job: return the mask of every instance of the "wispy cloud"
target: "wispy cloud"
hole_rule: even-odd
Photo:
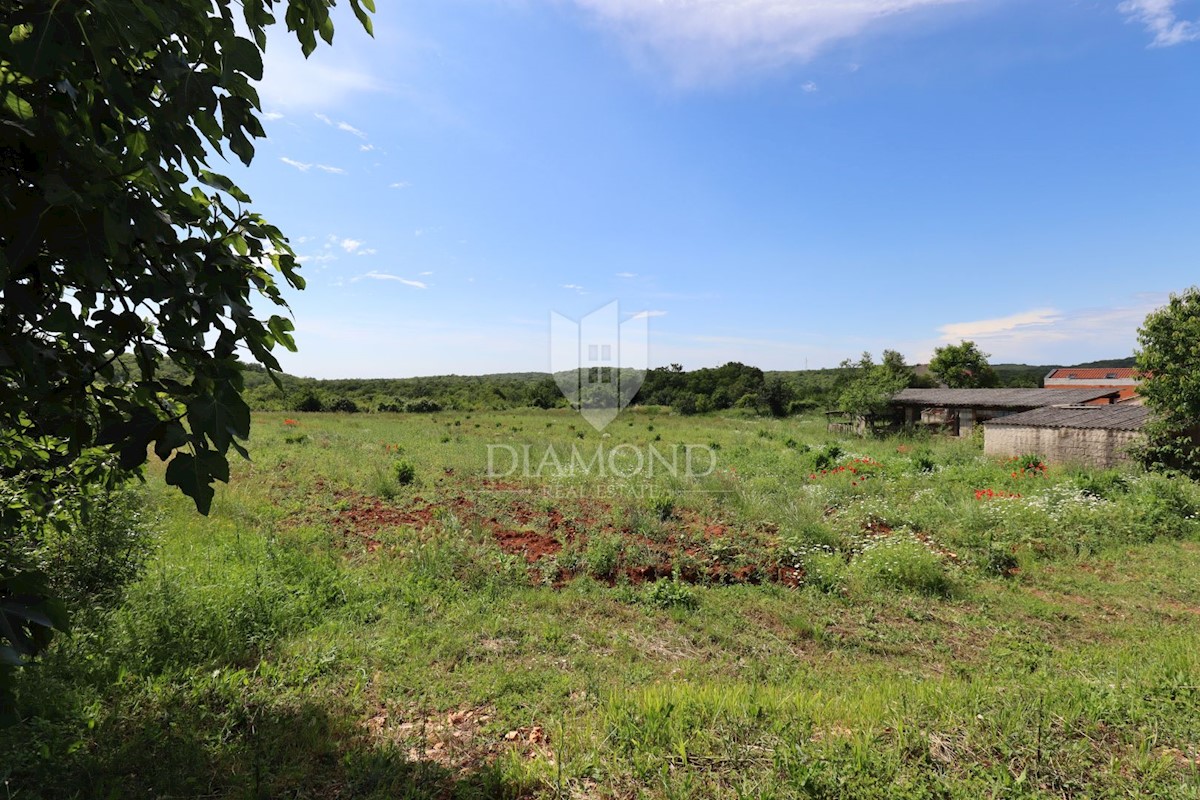
[[[1148,32],[1153,34],[1152,47],[1168,47],[1187,42],[1200,40],[1200,26],[1194,21],[1179,19],[1176,8],[1179,4],[1178,0],[1123,0],[1118,7],[1119,12],[1125,14],[1129,20],[1142,23]]]
[[[340,247],[348,253],[352,253],[359,249],[364,242],[350,238],[341,239]]]
[[[1018,361],[1028,363],[1066,363],[1103,357],[1121,357],[1131,353],[1136,344],[1136,332],[1148,313],[1166,302],[1168,295],[1148,293],[1134,298],[1127,304],[1108,307],[1079,309],[1063,311],[1051,308],[1035,309],[1000,318],[944,325],[939,328],[941,344],[970,338],[993,356],[992,361]],[[1081,359],[1080,353],[1090,354]]]
[[[616,277],[625,279],[629,279],[637,277],[637,274],[632,272],[620,272],[616,273]]]
[[[378,149],[375,145],[371,144],[364,144],[359,146],[359,150],[362,152],[369,152],[374,151]]]
[[[314,113],[314,117],[327,125],[333,125],[333,121],[330,117],[322,113]]]
[[[426,283],[401,277],[396,275],[372,271],[352,279],[352,283],[362,279],[366,279],[398,282],[405,285],[420,289],[424,289],[428,288]]]
[[[389,188],[394,189],[401,189],[409,187],[410,183],[402,181],[398,182],[394,182],[389,185]]]
[[[264,120],[269,121],[277,121],[275,120],[283,119],[285,115],[281,113],[272,111],[273,112],[267,112],[262,115]]]
[[[343,121],[339,121],[336,126],[338,130],[350,133],[362,139],[366,139],[367,135],[362,131]]]
[[[806,93],[815,93],[820,91],[819,87],[817,83],[811,80],[806,82],[801,86],[801,90]]]
[[[355,255],[362,256],[369,256],[377,254],[377,249],[373,248],[365,248],[358,251]]]
[[[645,0],[573,0],[609,27],[616,30],[636,51],[648,53],[667,67],[677,83],[694,84],[726,80],[745,70],[759,70],[812,59],[831,43],[850,38],[887,22],[890,18],[926,9],[981,0],[787,0],[705,0],[649,2]]]
[[[303,172],[307,172],[314,167],[318,170],[333,174],[345,174],[345,170],[341,168],[329,165],[308,163],[285,157],[280,157],[282,162]]]
[[[1042,308],[993,319],[947,324],[942,326],[939,331],[945,341],[968,340],[1009,336],[1031,329],[1043,329],[1063,319],[1061,312],[1052,308]]]
[[[431,276],[434,274],[433,271],[423,271],[418,274],[421,276]]]

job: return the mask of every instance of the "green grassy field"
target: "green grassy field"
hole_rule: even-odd
[[[625,413],[600,434],[570,411],[416,415],[257,415],[251,449],[204,519],[152,468],[145,495],[160,532],[157,553],[116,610],[88,615],[21,684],[22,700],[46,713],[0,735],[7,797],[681,797],[1200,797],[1200,486],[1132,472],[1089,472],[985,459],[976,442],[928,439],[834,440],[816,418],[679,417],[645,409]],[[563,461],[601,451],[622,476],[556,475],[547,446]],[[501,470],[527,445],[539,477],[486,475],[489,444]],[[681,453],[692,444],[700,475],[673,474],[647,453]]]

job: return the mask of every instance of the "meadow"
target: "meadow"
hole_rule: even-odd
[[[1200,784],[1200,488],[1188,481],[1133,471],[1045,467],[1033,453],[1014,461],[985,458],[977,441],[920,436],[867,440],[830,436],[820,415],[775,419],[729,414],[683,417],[649,406],[624,412],[600,434],[569,409],[419,414],[255,414],[250,461],[237,462],[205,519],[151,466],[143,490],[142,523],[153,531],[154,553],[117,603],[81,614],[73,632],[22,677],[21,701],[41,714],[0,733],[5,797],[468,798],[1198,797]],[[573,451],[594,468],[567,475]]]

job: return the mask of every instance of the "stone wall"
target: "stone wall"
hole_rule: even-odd
[[[1129,459],[1126,450],[1142,436],[1139,432],[1101,429],[1025,427],[988,425],[985,429],[984,454],[998,456],[1015,456],[1034,452],[1044,457],[1048,463],[1058,464],[1072,462],[1098,467],[1110,467]]]

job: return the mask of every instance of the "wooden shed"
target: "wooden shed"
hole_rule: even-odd
[[[970,435],[976,423],[1051,405],[1093,403],[1097,401],[1111,403],[1118,399],[1119,391],[1111,388],[1065,389],[996,388],[992,389],[905,389],[892,398],[892,406],[902,412],[905,427],[921,425],[939,427],[954,435],[965,436]]]
[[[1114,405],[1081,405],[1044,407],[987,421],[984,425],[984,450],[987,455],[1014,456],[1030,453],[1040,454],[1050,464],[1071,462],[1106,468],[1128,459],[1129,447],[1139,441],[1150,411],[1143,405],[1121,403]]]

